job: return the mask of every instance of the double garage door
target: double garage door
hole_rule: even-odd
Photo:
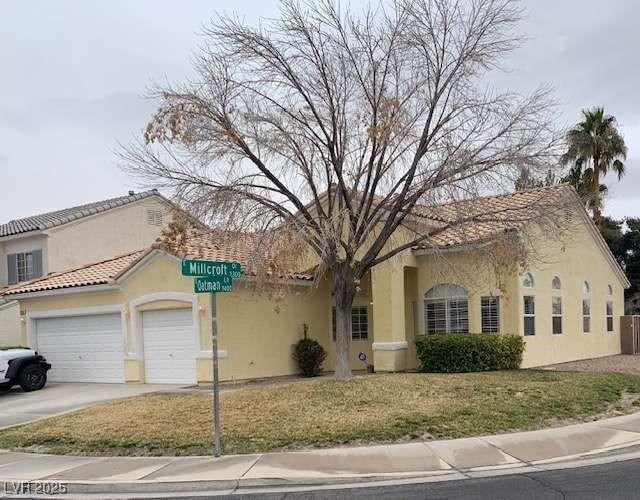
[[[120,313],[104,314],[36,319],[36,336],[37,349],[53,365],[49,375],[50,380],[61,382],[82,382],[121,383],[125,381],[124,370],[124,338]],[[190,384],[196,382],[195,358],[197,353],[193,331],[193,320],[190,308],[142,312],[141,327],[144,347],[145,379],[146,383],[173,383]]]

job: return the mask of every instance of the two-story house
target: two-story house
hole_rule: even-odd
[[[130,191],[128,195],[10,221],[0,225],[0,291],[4,287],[109,258],[116,254],[122,254],[150,246],[158,237],[162,229],[171,219],[171,213],[178,208],[156,190],[137,193]],[[19,344],[20,317],[18,303],[14,301],[0,302],[0,345]]]

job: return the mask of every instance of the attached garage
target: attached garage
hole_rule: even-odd
[[[144,355],[145,383],[177,384],[197,384],[196,367],[196,359],[198,352],[196,341],[196,335],[192,309],[182,309],[152,310],[142,312],[142,331]]]
[[[6,299],[19,301],[20,342],[37,349],[53,365],[49,375],[52,381],[73,382],[172,384],[185,386],[211,382],[213,378],[211,334],[211,297],[194,293],[194,279],[180,275],[180,257],[156,247],[45,277],[13,287],[5,293]],[[221,381],[293,374],[296,368],[290,354],[290,346],[300,338],[302,325],[312,323],[314,332],[328,331],[329,292],[326,287],[311,300],[299,290],[279,301],[253,293],[252,288],[240,282],[234,293],[220,295],[217,312],[222,332],[218,353]],[[190,243],[187,256],[200,259],[229,261],[229,253],[213,245],[203,236],[203,241]],[[312,277],[299,274],[292,283],[296,286],[313,285]],[[281,315],[281,306],[288,312]]]
[[[50,380],[60,382],[78,382],[121,383],[125,381],[124,372],[124,340],[120,313],[42,318],[35,319],[35,342],[37,350],[53,365],[48,375]]]

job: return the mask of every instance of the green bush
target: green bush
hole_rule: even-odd
[[[521,365],[525,344],[522,336],[511,335],[492,335],[480,334],[476,335],[460,334],[437,334],[420,337],[416,340],[417,354],[423,372],[455,373],[518,369]]]
[[[303,338],[295,345],[293,355],[294,360],[296,361],[303,376],[308,377],[313,377],[319,375],[322,370],[322,364],[326,358],[327,353],[323,347],[316,341],[312,339]]]

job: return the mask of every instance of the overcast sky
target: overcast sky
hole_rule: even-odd
[[[47,1],[3,0],[0,24],[0,222],[37,213],[124,194],[136,184],[118,169],[114,153],[118,143],[127,143],[140,134],[156,106],[141,97],[151,80],[181,81],[191,73],[190,56],[198,42],[199,28],[218,10],[236,12],[251,22],[277,15],[276,0],[161,1],[157,0]],[[597,1],[593,0],[524,0],[529,15],[521,28],[531,39],[509,60],[510,73],[501,77],[501,82],[521,91],[545,82],[553,85],[562,104],[559,124],[578,122],[580,109],[600,104],[617,117],[629,148],[628,173],[620,184],[609,178],[610,193],[605,212],[617,217],[640,214],[640,68],[638,64],[640,3],[636,0]]]

